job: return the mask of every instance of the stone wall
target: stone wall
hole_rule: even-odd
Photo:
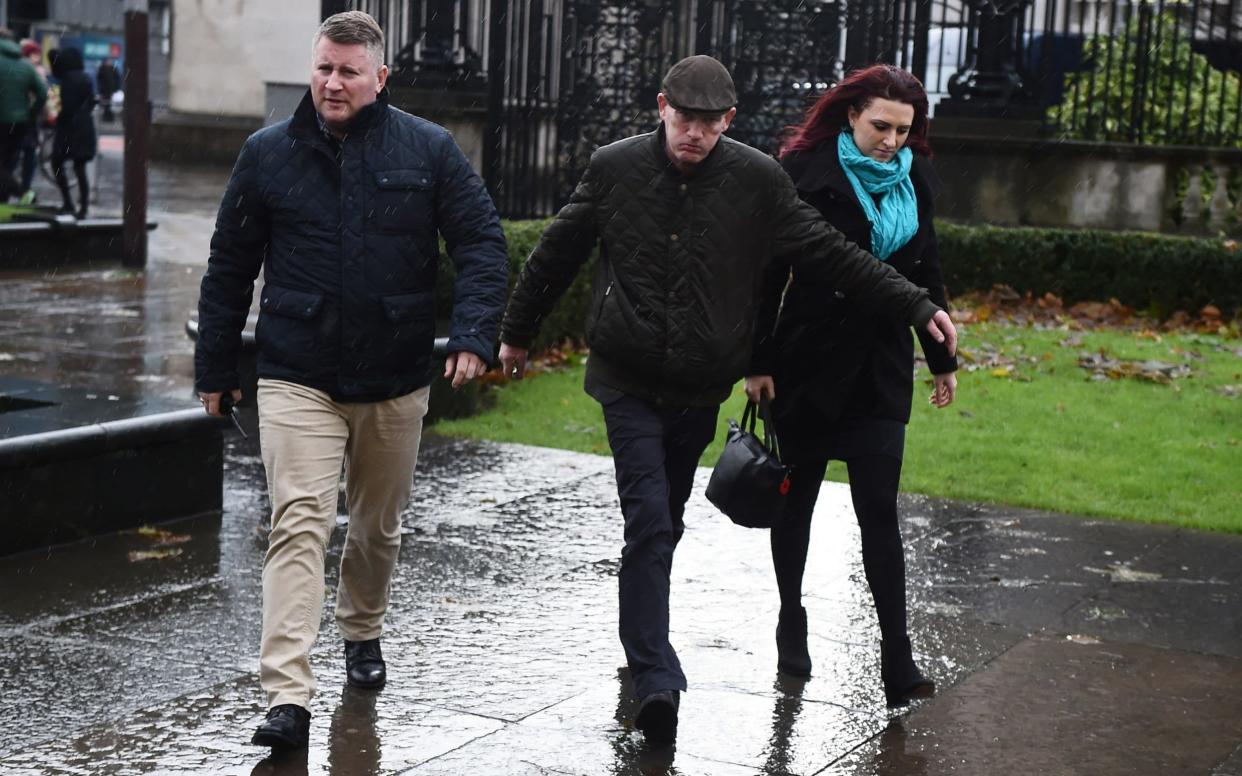
[[[1242,150],[1124,145],[987,136],[933,135],[936,168],[945,185],[937,206],[939,215],[964,222],[1012,225],[1140,230],[1192,235],[1242,234]]]

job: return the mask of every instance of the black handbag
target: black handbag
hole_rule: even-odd
[[[759,404],[748,401],[740,424],[730,418],[724,450],[714,468],[706,489],[707,499],[739,526],[769,529],[780,522],[786,498],[790,488],[790,467],[781,463],[778,442],[767,398],[763,396]],[[754,433],[757,416],[762,419],[764,437],[762,442]]]

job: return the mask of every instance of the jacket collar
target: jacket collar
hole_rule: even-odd
[[[786,165],[786,169],[791,175],[798,190],[807,193],[830,189],[854,198],[854,191],[841,165],[835,142],[826,142],[813,149],[797,153]]]
[[[297,139],[326,146],[330,145],[321,120],[315,109],[310,89],[308,89],[294,113],[289,126],[288,133]],[[351,123],[347,135],[368,135],[370,131],[381,126],[388,114],[389,92],[386,86],[379,94],[376,100],[359,111]]]

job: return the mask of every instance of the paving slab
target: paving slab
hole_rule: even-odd
[[[987,666],[910,714],[897,730],[868,743],[828,769],[825,774],[984,774],[1013,773],[1076,776],[1080,774],[1131,774],[1135,776],[1167,776],[1171,774],[1209,774],[1233,755],[1242,738],[1242,660],[1082,638],[1035,637],[1020,643]]]
[[[292,757],[270,758],[268,750],[248,745],[239,731],[252,730],[262,720],[264,711],[255,676],[203,687],[169,703],[132,713],[103,725],[94,725],[2,760],[5,774],[106,774],[113,776],[136,774],[226,774],[275,773],[398,774],[500,728],[502,723],[481,717],[445,711],[386,695],[336,688],[333,693],[319,696],[312,703],[311,737],[319,744]]]

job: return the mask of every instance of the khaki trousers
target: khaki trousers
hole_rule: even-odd
[[[323,392],[285,381],[259,380],[258,399],[262,453],[272,509],[269,545],[262,573],[263,609],[260,680],[270,707],[291,703],[307,708],[316,687],[308,656],[319,629],[325,598],[325,553],[336,519],[341,471],[344,464],[349,521],[341,562],[335,614],[342,637],[352,641],[379,638],[388,601],[390,583],[400,544],[400,514],[408,503],[428,398],[428,387],[395,399],[371,403],[338,403]]]

